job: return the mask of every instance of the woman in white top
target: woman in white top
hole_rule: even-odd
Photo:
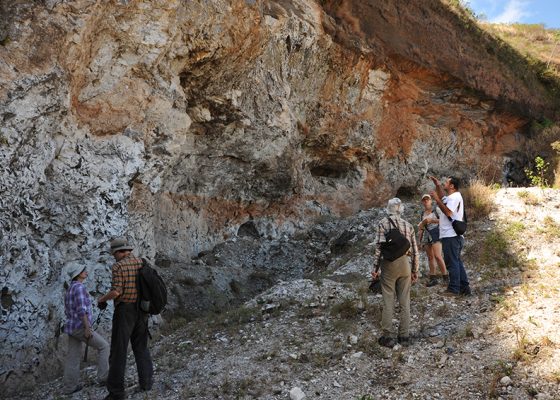
[[[443,215],[437,206],[435,210],[432,207],[432,200],[430,194],[424,194],[421,200],[423,207],[422,219],[418,226],[419,228],[419,241],[422,245],[427,255],[429,266],[429,279],[426,286],[431,287],[438,284],[438,275],[436,275],[436,263],[440,270],[442,283],[447,283],[449,278],[442,253],[442,247],[439,235],[439,215]]]

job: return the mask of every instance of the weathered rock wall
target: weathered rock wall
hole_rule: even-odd
[[[496,105],[494,89],[481,96],[469,88],[481,89],[494,78],[478,74],[475,83],[468,72],[479,67],[466,65],[464,75],[446,69],[447,62],[436,62],[446,53],[432,49],[429,59],[419,59],[407,50],[428,39],[414,36],[379,9],[384,25],[368,19],[368,31],[360,37],[349,30],[332,4],[324,12],[320,1],[253,1],[223,0],[203,1],[15,1],[1,5],[0,48],[0,225],[0,280],[2,287],[0,338],[0,381],[11,386],[43,368],[55,365],[62,315],[62,271],[67,261],[79,259],[92,268],[87,287],[96,295],[108,289],[111,259],[106,242],[115,235],[128,234],[137,246],[137,253],[154,258],[170,277],[179,272],[188,277],[190,257],[236,235],[240,225],[252,219],[259,235],[272,238],[294,233],[319,214],[346,214],[380,204],[396,193],[426,184],[426,174],[500,174],[503,156],[523,145],[525,118]],[[362,8],[354,3],[350,14],[359,26]],[[398,45],[384,39],[389,27]],[[419,1],[407,13],[424,12]],[[176,298],[172,302],[188,307],[188,300]],[[408,23],[423,24],[430,14]],[[437,26],[446,22],[439,16],[431,22]]]
[[[369,0],[323,0],[325,11],[337,21],[327,29],[344,46],[371,50],[389,66],[399,58],[410,60],[431,70],[444,71],[493,101],[498,108],[514,110],[518,114],[534,117],[559,118],[558,110],[560,103],[557,86],[542,76],[530,65],[525,56],[485,31],[466,13],[451,9],[446,0],[393,0],[389,1]]]

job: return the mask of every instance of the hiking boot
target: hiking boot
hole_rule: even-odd
[[[409,336],[398,336],[397,339],[398,343],[402,345],[404,347],[408,347],[410,344],[410,340]]]
[[[426,283],[426,287],[432,287],[437,285],[438,283],[438,279],[436,275],[430,275],[429,278],[428,282]]]
[[[447,297],[455,298],[459,296],[461,294],[448,290],[444,290],[446,291],[441,292],[441,295]]]
[[[383,336],[378,339],[378,344],[385,347],[392,348],[397,344],[394,338]]]
[[[153,384],[151,382],[148,384],[140,384],[139,387],[140,391],[144,392],[149,391],[152,389]]]
[[[472,294],[472,292],[470,288],[471,287],[467,287],[460,290],[460,295],[465,296],[471,296]]]
[[[123,396],[117,396],[110,393],[102,400],[124,400],[125,397]]]
[[[449,275],[447,274],[443,275],[441,275],[441,278],[442,284],[448,285],[449,283]]]
[[[73,389],[66,392],[64,393],[67,394],[71,394],[76,393],[82,390],[84,385],[80,384],[78,385]]]

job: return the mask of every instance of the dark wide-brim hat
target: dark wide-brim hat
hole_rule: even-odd
[[[133,247],[129,244],[127,239],[120,237],[122,238],[117,238],[111,241],[110,244],[110,250],[111,254],[113,254],[118,251],[123,250],[133,250]]]

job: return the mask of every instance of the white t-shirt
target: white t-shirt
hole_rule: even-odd
[[[452,219],[457,220],[463,221],[464,204],[462,196],[459,191],[452,194],[442,198],[443,203],[452,211]],[[449,220],[446,215],[442,213],[442,215],[439,221],[440,233],[440,238],[453,237],[457,236],[452,226],[452,221]]]

